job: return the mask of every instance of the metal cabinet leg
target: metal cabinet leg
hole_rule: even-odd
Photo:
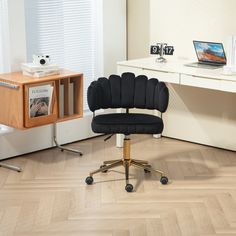
[[[82,152],[75,149],[69,148],[64,147],[59,144],[58,145],[57,138],[56,123],[54,123],[53,126],[53,140],[56,146],[62,151],[67,151],[79,154],[81,157],[83,154]]]
[[[5,163],[1,163],[0,161],[0,167],[1,167],[13,170],[19,172],[23,171],[22,170],[22,168],[20,168],[20,167]]]

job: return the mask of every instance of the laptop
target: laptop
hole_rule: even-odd
[[[194,46],[198,60],[198,62],[186,64],[186,66],[193,67],[210,69],[214,69],[219,68],[225,65],[226,65],[226,58],[224,49],[222,43],[207,42],[201,41],[193,41]]]

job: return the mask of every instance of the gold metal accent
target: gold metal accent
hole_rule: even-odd
[[[98,169],[92,172],[90,172],[90,176],[92,176],[97,173],[105,171],[116,167],[119,166],[123,165],[123,161],[121,160],[114,162],[111,164]]]
[[[130,160],[130,139],[126,138],[124,140],[123,152],[123,156],[124,160]]]
[[[164,174],[165,173],[157,169],[155,169],[149,166],[146,165],[148,164],[142,164],[139,162],[132,160],[131,162],[131,166],[132,165],[139,168],[145,169],[151,172],[155,172],[161,174],[162,177]]]
[[[120,161],[120,159],[115,159],[117,160],[110,160],[102,162],[106,165],[109,164],[110,164],[114,162]]]
[[[148,165],[148,161],[141,160],[133,159],[132,160],[132,161],[142,163],[140,164],[144,164]]]
[[[126,185],[129,184],[129,171],[130,163],[132,163],[128,160],[124,160],[123,164],[124,163],[125,170],[126,184]]]
[[[121,166],[123,165],[125,169],[126,179],[126,184],[129,183],[129,167],[132,166],[136,167],[152,172],[158,173],[162,176],[164,176],[164,172],[163,172],[160,170],[152,168],[151,165],[148,164],[148,161],[143,160],[131,159],[130,154],[130,139],[126,137],[125,137],[124,141],[123,150],[123,159],[119,160],[110,160],[102,162],[106,165],[90,173],[90,176],[92,176],[97,173],[101,172],[105,172],[110,169],[112,169],[116,167]]]

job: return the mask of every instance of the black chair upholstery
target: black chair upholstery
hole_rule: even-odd
[[[129,134],[154,134],[161,133],[163,129],[163,123],[161,118],[152,115],[142,114],[136,114],[116,113],[118,114],[113,114],[99,115],[95,117],[94,118],[92,122],[92,129],[95,133],[99,133],[112,134],[119,133],[128,135]]]
[[[123,73],[122,76],[112,75],[107,79],[103,77],[98,79],[97,81],[92,82],[88,89],[88,104],[91,111],[95,111],[100,109],[117,108],[123,108],[130,109],[134,108],[154,110],[155,109],[163,113],[167,109],[169,98],[169,94],[168,89],[165,84],[153,78],[148,80],[146,76],[142,75],[135,77],[134,73]],[[160,134],[163,130],[163,123],[161,118],[153,115],[129,113],[115,113],[111,114],[99,115],[93,118],[92,125],[92,130],[96,133],[114,134],[119,133],[127,135],[132,134]]]
[[[161,117],[147,114],[131,113],[128,110],[134,108],[154,110],[155,109],[162,113],[166,111],[168,105],[169,97],[168,89],[165,84],[153,78],[148,80],[146,76],[142,75],[135,77],[134,73],[123,73],[122,76],[112,75],[108,78],[100,78],[96,81],[92,82],[88,89],[88,104],[91,111],[94,112],[94,116],[92,122],[92,129],[95,133],[114,134],[118,133],[126,135],[123,141],[123,158],[120,160],[114,160],[104,161],[100,168],[91,172],[85,181],[89,185],[93,184],[93,175],[100,172],[105,173],[109,170],[119,166],[124,166],[125,170],[126,185],[125,188],[127,192],[133,192],[133,185],[129,183],[129,168],[132,166],[143,169],[145,173],[152,172],[161,174],[160,182],[163,184],[168,184],[168,179],[161,170],[154,169],[146,160],[139,160],[131,158],[130,151],[130,139],[128,136],[131,134],[161,134],[164,126]],[[115,113],[101,114],[96,116],[94,111],[101,109],[107,109],[109,108],[122,108],[126,109],[126,113]]]

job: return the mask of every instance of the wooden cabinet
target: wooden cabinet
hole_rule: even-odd
[[[0,74],[0,99],[1,103],[0,108],[0,123],[9,126],[20,129],[24,129],[72,119],[83,117],[83,74],[63,70],[57,75],[49,76],[40,78],[36,78],[25,76],[20,72],[16,72],[7,74]],[[30,89],[39,87],[45,85],[50,85],[52,92],[50,108],[46,115],[32,117],[30,114],[30,97],[29,93]],[[63,86],[63,94],[61,88],[62,84]]]

